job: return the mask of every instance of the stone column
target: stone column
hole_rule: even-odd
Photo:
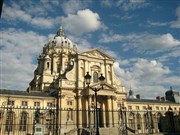
[[[91,127],[91,109],[90,111],[91,107],[92,95],[89,95],[88,98],[88,127]]]
[[[106,127],[106,112],[105,103],[102,104],[103,114],[103,126]]]
[[[86,118],[86,127],[89,127],[89,96],[87,95],[85,99],[85,104],[84,113],[86,113],[86,115],[84,116],[86,116],[85,120]]]
[[[114,120],[115,122],[114,115],[114,104],[115,96],[112,96],[111,98],[111,102],[112,108],[111,106],[112,116],[112,125],[114,128]]]
[[[134,117],[134,128],[137,132],[137,114],[135,112]]]
[[[78,109],[79,113],[79,117],[78,115],[79,119],[79,126],[81,129],[82,125],[82,99],[81,98],[83,97],[79,96],[78,97],[79,103],[78,101],[79,105],[78,103],[79,107],[79,111]]]
[[[111,96],[109,96],[107,97],[108,107],[108,119],[109,117],[108,123],[109,127],[112,127],[112,107]]]
[[[57,69],[56,56],[56,54],[53,54],[53,60],[52,58],[53,64],[53,73],[56,74],[58,72]]]
[[[154,129],[156,133],[159,132],[158,125],[157,115],[155,114],[153,114],[152,117],[153,117],[153,121]],[[155,116],[154,117],[154,115],[155,115]]]
[[[111,77],[110,75],[111,83],[112,87],[113,85],[113,73],[114,75],[113,71],[113,67],[111,63],[110,67]]]
[[[142,133],[145,133],[145,125],[144,114],[141,115],[142,121],[141,120],[142,129],[141,127]]]
[[[104,62],[105,70],[105,78],[106,76],[105,82],[109,81],[107,79],[107,77],[108,73],[106,61]]]

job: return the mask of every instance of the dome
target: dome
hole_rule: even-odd
[[[65,37],[60,36],[56,36],[54,39],[54,41],[56,44],[56,46],[62,46],[66,47],[73,48],[73,44],[71,40],[64,36]]]
[[[76,48],[76,46],[69,38],[68,39],[64,33],[64,31],[62,27],[61,26],[57,32],[56,37],[55,35],[54,39],[52,39],[49,43],[49,45],[52,45],[56,47],[60,47],[69,48],[67,49],[74,48],[72,49]]]

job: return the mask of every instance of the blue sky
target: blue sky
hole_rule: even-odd
[[[0,30],[1,34],[0,39],[0,89],[11,89],[26,90],[28,83],[33,79],[33,72],[37,65],[37,57],[45,43],[55,35],[61,25],[64,29],[66,34],[71,40],[77,44],[78,49],[80,52],[97,47],[100,48],[115,59],[114,69],[116,74],[121,80],[127,91],[131,88],[136,94],[140,94],[146,98],[154,98],[157,96],[164,96],[165,91],[169,89],[170,85],[175,90],[180,92],[180,8],[180,2],[177,0],[95,0],[66,0],[62,1],[50,0],[34,0],[28,1],[20,0],[16,1],[10,0],[5,0],[3,7],[0,24],[1,25]]]

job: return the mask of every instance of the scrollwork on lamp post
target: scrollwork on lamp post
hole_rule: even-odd
[[[93,88],[89,86],[91,82],[91,74],[90,76],[88,71],[87,73],[84,78],[85,78],[85,82],[86,82],[88,88],[92,89],[95,93],[96,103],[96,135],[100,135],[99,130],[99,125],[98,116],[97,101],[97,92],[101,90],[102,88],[103,90],[103,88],[105,77],[101,74],[102,75],[98,78],[101,86],[100,88],[96,88],[96,87]]]

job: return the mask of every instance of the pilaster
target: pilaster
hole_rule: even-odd
[[[108,106],[108,116],[109,120],[108,123],[109,127],[112,127],[112,105],[111,96],[107,96]]]

